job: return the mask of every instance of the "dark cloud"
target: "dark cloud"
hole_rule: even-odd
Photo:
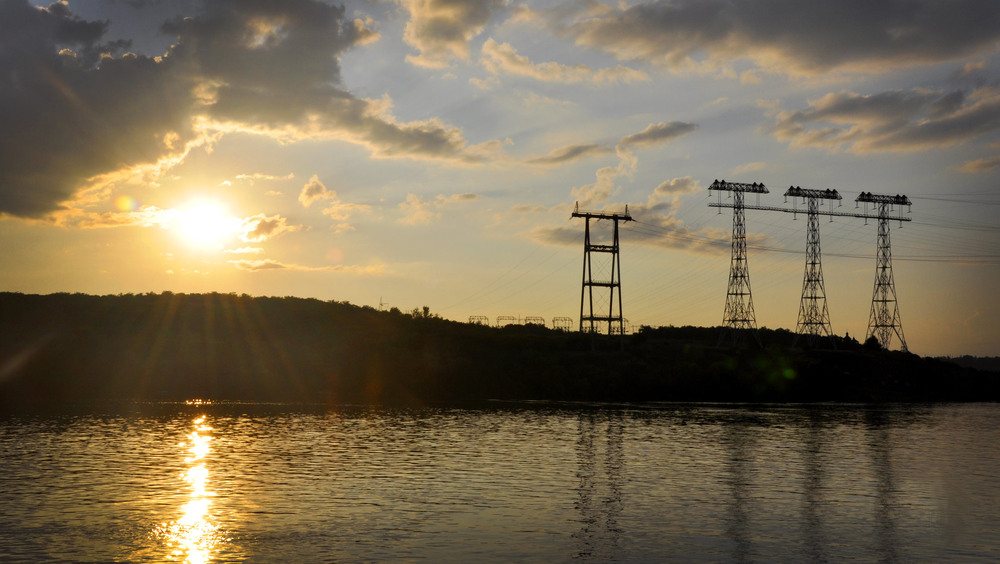
[[[646,60],[679,70],[702,64],[727,66],[733,58],[746,58],[771,71],[816,74],[839,68],[874,71],[901,64],[923,64],[951,60],[994,49],[1000,37],[1000,4],[992,0],[957,0],[948,2],[933,0],[846,0],[834,2],[803,2],[799,0],[665,0],[639,3],[619,9],[587,2],[577,4],[577,9],[520,14],[520,18],[535,18],[547,23],[554,31],[574,39],[578,44],[612,53],[625,60]]]
[[[675,121],[668,123],[649,124],[643,131],[623,137],[619,142],[618,147],[624,149],[635,147],[649,146],[668,141],[672,139],[693,131],[697,128],[696,124]]]
[[[312,0],[205,0],[199,12],[166,22],[161,29],[177,39],[164,56],[155,58],[123,52],[126,42],[101,43],[109,23],[83,21],[61,2],[40,10],[24,0],[0,1],[0,187],[0,213],[26,217],[41,217],[56,210],[98,178],[106,184],[144,166],[175,163],[208,135],[233,131],[251,131],[293,140],[309,137],[340,138],[366,146],[375,156],[422,158],[477,162],[489,157],[480,147],[467,147],[460,131],[434,120],[401,123],[391,116],[391,101],[359,99],[341,87],[339,57],[349,48],[378,38],[361,20],[347,18],[344,8]]]
[[[54,4],[45,10],[32,7],[26,1],[6,0],[0,4],[0,138],[0,213],[36,218],[56,209],[59,202],[68,199],[88,178],[140,162],[153,162],[167,151],[163,138],[169,131],[184,137],[191,136],[187,117],[191,109],[190,84],[174,79],[163,63],[144,56],[113,56],[121,46],[100,44],[108,22],[85,22],[70,13],[64,4]]]
[[[923,150],[962,143],[981,135],[1000,129],[1000,90],[983,88],[966,95],[960,92],[936,92],[924,90],[892,91],[869,95],[846,92],[832,93],[810,103],[808,109],[781,112],[771,130],[778,139],[799,146],[817,146],[835,150],[846,149],[856,153]]]
[[[723,254],[730,251],[731,244],[729,235],[725,230],[710,228],[692,229],[673,216],[658,214],[645,209],[642,205],[635,206],[629,205],[630,214],[638,221],[634,223],[624,223],[621,229],[621,238],[626,242],[656,247],[711,254]],[[532,239],[545,244],[561,246],[579,246],[583,241],[580,226],[563,225],[539,227],[529,233]],[[762,238],[755,236],[749,236],[756,244],[763,243]],[[603,238],[604,234],[597,234],[594,239]],[[622,211],[619,207],[608,211]]]
[[[586,144],[578,144],[561,147],[554,149],[548,154],[544,156],[528,158],[525,162],[530,164],[545,165],[556,165],[575,161],[586,157],[605,154],[611,151],[608,148],[592,143]]]
[[[468,149],[460,131],[433,119],[406,123],[397,122],[390,114],[391,101],[359,99],[340,87],[339,56],[349,48],[377,39],[378,35],[358,19],[350,20],[345,17],[345,9],[310,0],[275,2],[268,0],[214,0],[199,18],[177,19],[165,25],[165,31],[178,35],[178,45],[169,52],[199,75],[209,115],[218,122],[256,131],[297,138],[312,136],[338,137],[365,145],[378,157],[413,157],[477,162],[483,158]]]

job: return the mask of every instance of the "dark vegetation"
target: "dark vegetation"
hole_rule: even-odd
[[[646,328],[623,339],[552,330],[539,326],[484,327],[439,319],[426,308],[407,313],[301,298],[265,298],[231,294],[164,294],[96,296],[78,294],[30,295],[0,292],[0,404],[96,399],[180,400],[191,399],[409,404],[466,402],[490,399],[537,400],[628,401],[991,401],[1000,400],[1000,375],[941,360],[882,350],[874,340],[863,345],[851,338],[840,338],[792,347],[795,336],[787,330],[760,330],[760,347],[751,335],[744,335],[743,346],[718,345],[721,328],[680,327]]]
[[[942,359],[958,365],[979,370],[986,371],[1000,372],[1000,357],[975,357],[966,355],[959,357],[939,357]]]

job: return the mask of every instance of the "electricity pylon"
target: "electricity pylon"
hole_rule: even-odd
[[[626,205],[624,213],[602,212],[580,212],[578,201],[571,216],[585,218],[584,255],[579,330],[581,332],[597,332],[599,323],[607,323],[607,334],[625,334],[621,297],[619,246],[619,222],[627,222],[632,220]],[[613,235],[611,244],[592,244],[590,236],[590,219],[600,220],[605,219],[613,221]],[[603,253],[611,255],[610,280],[593,280],[592,253]],[[609,292],[608,309],[606,315],[594,311],[594,287],[601,289],[605,289]],[[617,312],[614,311],[617,301]]]
[[[723,323],[732,335],[734,345],[738,344],[741,330],[753,330],[759,345],[759,337],[756,333],[756,324],[750,282],[747,256],[744,211],[744,194],[747,192],[759,194],[769,192],[764,185],[755,182],[751,184],[730,182],[715,180],[709,188],[709,195],[713,189],[719,191],[720,204],[708,204],[712,207],[733,207],[733,227],[730,271]],[[721,194],[724,190],[732,193],[733,205],[721,205]],[[724,338],[725,334],[720,339]]]
[[[862,192],[855,201],[865,203],[865,211],[867,217],[867,203],[873,203],[877,211],[878,227],[878,237],[876,257],[876,270],[872,301],[866,339],[875,336],[882,347],[888,349],[894,334],[899,339],[903,352],[908,350],[903,333],[894,284],[892,268],[889,221],[910,221],[902,215],[902,206],[906,205],[910,210],[911,202],[905,195],[883,195]],[[899,207],[897,217],[890,217],[895,205]]]
[[[822,200],[841,200],[842,198],[836,190],[816,190],[790,186],[784,197],[802,197],[807,205],[806,257],[801,298],[796,329],[797,335],[805,335],[811,345],[816,338],[824,335],[832,338],[831,322],[827,304],[821,261],[819,218],[819,206]]]

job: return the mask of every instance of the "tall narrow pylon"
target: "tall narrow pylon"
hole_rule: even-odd
[[[882,195],[862,192],[855,201],[867,204],[872,203],[876,206],[878,219],[878,237],[876,259],[876,270],[872,302],[866,339],[875,336],[882,347],[888,349],[894,334],[899,339],[903,352],[908,350],[902,328],[894,284],[892,268],[889,221],[910,221],[902,216],[902,206],[906,205],[909,209],[911,202],[905,195]],[[896,218],[891,216],[895,206],[899,206],[899,212]]]
[[[625,334],[624,318],[622,314],[620,261],[619,256],[619,221],[627,222],[632,220],[626,205],[624,213],[600,212],[581,212],[577,202],[571,217],[585,217],[584,257],[579,328],[580,332],[598,332],[598,324],[607,322],[607,334]],[[607,219],[613,221],[613,235],[611,244],[592,244],[590,237],[590,219]],[[605,253],[611,255],[610,280],[593,280],[593,272],[592,253]],[[606,289],[609,294],[607,315],[594,311],[594,287],[600,289]],[[617,303],[617,312],[614,311]]]
[[[832,337],[831,323],[826,299],[821,259],[819,220],[819,205],[823,199],[839,200],[843,199],[836,190],[815,190],[792,186],[784,193],[785,197],[802,198],[807,202],[806,258],[801,298],[796,329],[796,334],[806,336],[811,345],[817,337],[823,336]]]
[[[762,184],[729,183],[724,180],[715,180],[708,190],[716,190],[720,192],[726,191],[731,192],[733,200],[733,227],[730,271],[724,315],[723,326],[731,330],[734,345],[739,342],[740,331],[745,329],[756,330],[756,323],[750,284],[746,246],[746,239],[744,213],[744,196],[745,192],[756,193],[768,193],[767,188]]]

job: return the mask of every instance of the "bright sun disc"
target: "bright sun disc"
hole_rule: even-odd
[[[230,217],[223,206],[217,202],[211,201],[199,200],[177,210],[175,226],[178,234],[187,244],[200,249],[217,249],[222,247],[227,238],[235,234],[239,223],[237,219]]]

